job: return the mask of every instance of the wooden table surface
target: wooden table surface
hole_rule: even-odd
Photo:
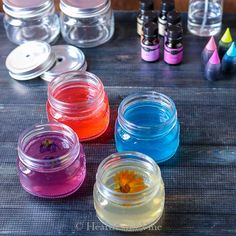
[[[0,147],[0,235],[40,236],[45,235],[51,236],[90,235],[112,236],[119,235],[134,235],[130,233],[124,233],[113,231],[104,227],[98,220],[95,213],[92,194],[96,171],[99,163],[106,157],[116,151],[113,138],[114,126],[118,106],[123,98],[130,94],[140,91],[154,90],[165,94],[173,98],[176,104],[181,125],[181,142],[179,150],[174,158],[160,166],[165,184],[166,190],[166,199],[165,212],[161,221],[154,227],[137,235],[181,236],[188,235],[203,236],[208,235],[221,236],[236,235],[236,105],[236,76],[226,77],[224,81],[210,82],[204,80],[200,64],[200,53],[207,39],[195,37],[186,32],[184,40],[185,52],[183,65],[171,67],[161,62],[150,64],[141,61],[139,39],[136,34],[136,13],[116,13],[116,33],[110,42],[98,48],[84,50],[90,70],[102,79],[110,100],[111,110],[111,121],[109,129],[103,137],[89,143],[84,143],[85,150],[87,157],[87,177],[81,189],[71,196],[61,200],[45,200],[30,195],[23,190],[19,183],[16,170],[17,140],[20,133],[30,125],[47,122],[45,107],[47,96],[47,83],[39,79],[25,82],[18,82],[10,78],[5,67],[5,61],[8,54],[15,46],[6,39],[1,16],[0,31]],[[224,27],[235,22],[235,15],[226,15],[224,19]],[[231,30],[236,38],[236,23]],[[65,43],[61,38],[57,44]]]

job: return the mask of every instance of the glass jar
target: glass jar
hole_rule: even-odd
[[[123,152],[114,154],[108,157],[99,165],[96,177],[96,182],[94,186],[94,204],[98,218],[104,224],[111,228],[123,231],[140,231],[148,228],[158,222],[162,215],[164,207],[165,196],[163,180],[162,179],[160,170],[156,163],[149,157],[143,154],[134,152]]]
[[[76,46],[84,48],[94,47],[103,44],[109,40],[113,36],[114,30],[114,17],[112,9],[110,0],[92,0],[94,1],[82,0],[78,1],[74,0],[60,0],[61,18],[60,16],[61,24],[61,31],[64,39],[69,43]]]
[[[31,0],[33,1],[25,0],[3,0],[3,8],[5,12],[4,21],[4,25],[6,30],[7,36],[12,43],[21,44],[28,41],[38,40],[36,41],[44,41],[48,43],[54,42],[57,38],[60,32],[60,28],[59,19],[55,11],[54,2],[51,0]]]
[[[118,111],[118,118],[117,118],[115,135],[116,147],[119,152],[124,151],[135,151],[143,153],[153,158],[157,163],[163,162],[171,158],[175,153],[179,145],[180,126],[177,117],[177,111],[174,103],[170,98],[163,94],[155,92],[146,92],[144,93],[139,93],[131,95],[125,98],[120,105]]]
[[[189,2],[188,19],[188,28],[191,33],[198,36],[212,36],[218,34],[221,30],[222,23],[223,9],[223,0],[190,0]]]
[[[53,198],[65,197],[73,193],[80,187],[84,180],[86,172],[86,167],[85,154],[77,136],[71,128],[62,124],[48,123],[49,124],[36,125],[23,132],[19,138],[18,145],[18,157],[17,164],[20,182],[23,188],[29,193],[40,197]]]
[[[70,72],[63,74],[51,81],[48,87],[48,92],[47,113],[49,121],[58,122],[65,124],[72,128],[77,134],[82,141],[94,139],[98,137],[104,133],[109,125],[110,113],[108,98],[104,89],[104,87],[100,79],[93,74],[85,71],[78,71],[74,72]]]

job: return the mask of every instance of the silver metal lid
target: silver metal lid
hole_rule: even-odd
[[[104,11],[108,9],[111,5],[111,1],[109,0],[91,0],[93,1],[87,0],[60,0],[60,8],[62,12],[63,12],[67,15],[73,17],[81,17],[79,18],[87,17],[91,17],[95,15],[100,14]]]
[[[11,77],[17,80],[28,80],[33,79],[41,75],[48,70],[54,65],[55,61],[55,56],[51,49],[50,45],[48,43],[39,41],[30,41],[15,48],[8,56],[6,60],[6,66],[8,70]]]
[[[65,72],[78,70],[82,71],[86,71],[87,67],[87,62],[86,64],[84,53],[79,49],[73,46],[67,45],[55,45],[57,46],[52,46],[52,51],[55,55],[56,59],[56,62],[52,68],[41,75],[41,78],[49,82],[61,74],[65,73]]]
[[[43,15],[46,11],[46,13],[52,9],[54,9],[54,2],[51,0],[3,0],[3,9],[5,12],[7,14],[13,17],[20,18],[29,18]]]

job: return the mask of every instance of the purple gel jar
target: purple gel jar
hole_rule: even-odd
[[[58,123],[49,123],[42,125],[36,125],[23,132],[19,138],[18,145],[18,157],[17,164],[20,182],[23,188],[32,195],[48,198],[56,198],[65,197],[75,192],[80,187],[84,180],[86,173],[86,164],[85,155],[82,146],[79,142],[78,137],[74,131],[66,125]]]

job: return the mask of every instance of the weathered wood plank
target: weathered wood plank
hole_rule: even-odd
[[[153,64],[148,64],[141,61],[139,53],[139,42],[135,30],[135,21],[136,13],[116,13],[116,34],[110,42],[98,48],[84,50],[89,66],[89,70],[99,76],[105,84],[111,106],[111,122],[108,131],[100,138],[84,144],[88,164],[86,181],[77,193],[67,198],[58,200],[48,200],[36,198],[24,192],[19,183],[16,170],[17,140],[20,133],[27,127],[36,123],[43,123],[47,121],[45,109],[45,103],[47,99],[47,83],[39,79],[25,82],[18,82],[11,79],[8,74],[4,65],[6,56],[16,46],[7,41],[1,20],[0,24],[0,78],[0,159],[0,235],[12,235],[37,236],[48,235],[52,236],[89,235],[133,235],[104,229],[96,217],[93,205],[92,193],[96,170],[100,162],[107,156],[115,152],[114,137],[114,127],[118,106],[123,98],[134,92],[153,90],[164,93],[173,98],[177,106],[181,127],[181,146],[173,159],[161,165],[162,172],[166,187],[166,205],[164,218],[158,224],[156,229],[143,232],[135,235],[186,236],[203,236],[208,235],[221,236],[236,235],[235,223],[236,217],[236,186],[236,111],[234,107],[236,103],[236,81],[233,76],[227,80],[213,83],[203,80],[200,62],[200,53],[206,40],[194,37],[187,33],[184,41],[186,53],[183,65],[176,67],[171,67],[161,62]],[[233,26],[232,34],[236,37],[236,25],[232,25],[235,15],[226,15],[224,24]],[[58,44],[65,43],[60,39]]]

